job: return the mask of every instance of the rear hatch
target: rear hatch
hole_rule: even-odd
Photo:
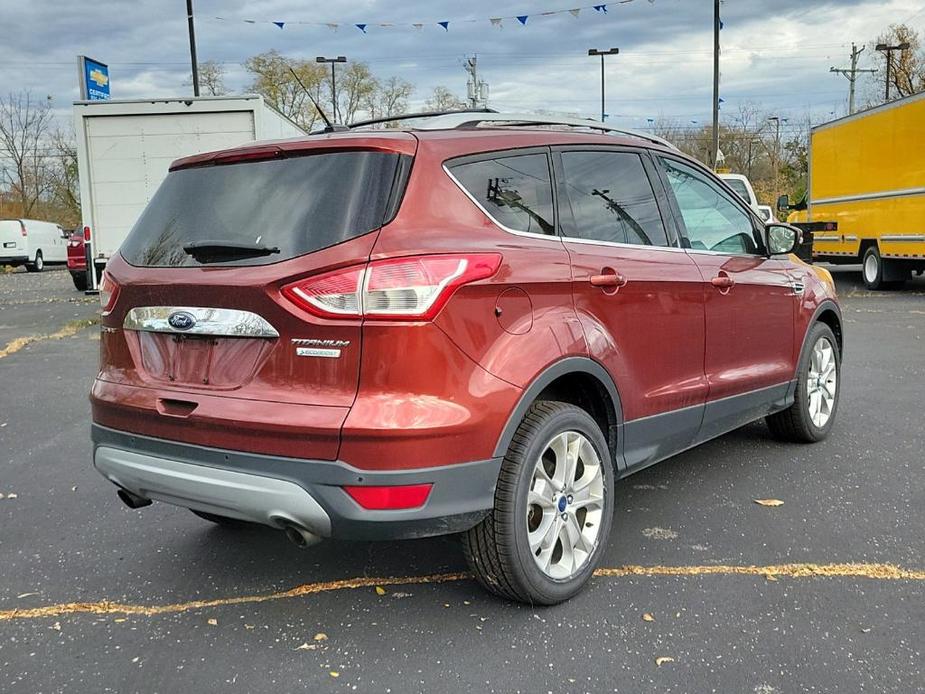
[[[414,137],[398,134],[387,138],[328,138],[321,141],[259,146],[192,158],[173,168],[107,268],[103,291],[114,294],[104,324],[100,375],[94,390],[94,418],[101,424],[168,439],[262,453],[331,459],[336,458],[340,426],[357,393],[361,348],[361,320],[332,320],[313,315],[285,296],[282,289],[296,281],[368,260],[379,228],[395,215],[414,151]]]
[[[26,255],[26,237],[23,231],[25,227],[19,220],[0,220],[0,257],[9,257],[13,256]]]

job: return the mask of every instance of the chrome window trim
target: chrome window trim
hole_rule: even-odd
[[[615,247],[621,247],[650,250],[661,250],[679,252],[683,252],[688,249],[675,246],[666,246],[607,241],[567,236],[562,236],[562,241],[582,244]]]
[[[559,240],[560,237],[555,233],[549,234],[524,231],[511,228],[505,225],[498,220],[481,204],[479,200],[472,195],[451,172],[445,163],[441,165],[444,171],[460,190],[497,226],[508,233],[529,238],[540,238],[554,240]],[[550,188],[553,204],[553,208],[555,208],[555,199],[552,190],[552,181],[550,181]],[[498,154],[504,156],[503,151],[499,151]]]
[[[127,330],[201,336],[279,338],[279,332],[262,317],[252,312],[235,309],[207,307],[172,306],[133,307],[126,316],[122,326]],[[187,330],[179,330],[170,325],[168,318],[176,312],[184,312],[193,316],[195,323]]]

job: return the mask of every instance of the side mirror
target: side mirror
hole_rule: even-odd
[[[772,223],[766,225],[765,229],[766,243],[769,255],[778,255],[791,253],[802,242],[802,232],[796,227],[780,223]]]
[[[779,196],[777,203],[777,208],[780,210],[787,210],[790,208],[789,201],[789,196],[786,194]]]

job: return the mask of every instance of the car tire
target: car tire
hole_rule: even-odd
[[[76,290],[81,291],[86,291],[88,285],[86,272],[71,272],[72,280]]]
[[[463,546],[467,561],[478,582],[490,592],[502,597],[531,604],[552,605],[568,599],[580,591],[592,575],[606,546],[612,522],[614,468],[607,442],[600,428],[587,412],[571,404],[552,401],[538,401],[531,406],[514,435],[503,461],[495,493],[493,510],[481,523],[463,535]]]
[[[781,441],[808,443],[820,441],[828,435],[835,420],[841,388],[841,364],[838,343],[830,327],[823,323],[816,323],[811,328],[807,337],[808,348],[801,360],[794,402],[786,410],[767,416],[766,421],[773,436]]]
[[[881,257],[878,246],[874,245],[869,247],[864,254],[862,262],[862,276],[865,286],[871,290],[885,290],[901,288],[905,283],[904,279],[888,281],[884,280],[885,272],[885,262]]]
[[[38,251],[37,249],[34,261],[26,264],[27,272],[42,272],[44,268],[44,261],[42,253],[39,249]]]
[[[198,517],[220,526],[230,528],[241,528],[252,527],[255,523],[243,520],[200,511],[193,509],[189,510]]]

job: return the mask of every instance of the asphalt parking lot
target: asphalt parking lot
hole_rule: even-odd
[[[119,503],[112,487],[91,468],[87,394],[97,362],[96,300],[74,291],[66,271],[0,274],[0,692],[346,691],[407,692],[903,692],[922,691],[925,638],[925,279],[918,278],[903,292],[871,293],[864,289],[856,268],[835,270],[846,321],[847,348],[838,421],[829,440],[813,446],[777,444],[758,422],[619,483],[614,529],[601,573],[579,597],[552,609],[506,604],[483,593],[468,577],[455,538],[377,544],[328,542],[301,551],[272,529],[223,530],[166,504],[133,511]],[[753,503],[768,497],[785,502],[774,508]]]

